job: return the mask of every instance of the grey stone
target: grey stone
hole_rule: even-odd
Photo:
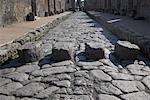
[[[48,64],[46,64],[41,67],[43,69],[47,68],[51,68],[52,66]]]
[[[75,50],[75,44],[74,43],[66,42],[61,43],[63,42],[57,42],[53,47],[52,51],[52,55],[51,60],[58,61],[60,61],[71,60],[74,54]]]
[[[94,70],[99,68],[96,66],[82,66],[82,69],[85,70]]]
[[[76,71],[77,70],[73,68],[69,66],[70,67],[66,67],[65,66],[61,67],[55,67],[44,69],[42,71],[45,77],[46,76],[53,74],[66,73],[71,73]]]
[[[50,65],[53,66],[57,67],[60,66],[66,66],[73,65],[73,62],[70,60],[66,60],[68,61],[64,61],[52,64]]]
[[[60,99],[69,100],[94,100],[92,96],[84,95],[61,95]]]
[[[131,69],[140,70],[144,68],[144,66],[142,65],[135,64],[131,64],[127,66],[126,67],[126,68]]]
[[[17,69],[13,68],[7,68],[3,69],[0,69],[0,75],[2,75],[10,73],[15,71]]]
[[[150,90],[150,76],[146,76],[142,81]]]
[[[112,95],[103,94],[99,94],[98,97],[99,99],[97,100],[122,100]]]
[[[109,75],[105,73],[101,70],[92,70],[91,73],[94,77],[100,81],[111,81],[112,79]]]
[[[6,77],[11,79],[15,81],[20,81],[20,82],[28,80],[29,76],[29,75],[24,73],[18,72],[13,72],[15,73],[11,73],[6,76]]]
[[[130,93],[129,94],[121,95],[121,99],[122,98],[125,100],[150,100],[150,95],[143,91],[140,92]]]
[[[38,98],[45,98],[49,97],[52,93],[56,92],[59,88],[55,86],[52,86],[39,92],[35,97]]]
[[[25,86],[19,89],[12,94],[15,94],[17,96],[33,96],[39,92],[43,90],[45,90],[43,89],[45,88],[38,83],[33,83],[35,82],[28,84]]]
[[[98,61],[92,62],[80,62],[82,61],[76,63],[78,64],[76,65],[81,66],[98,66],[96,67],[101,66],[104,64]]]
[[[67,74],[60,74],[55,77],[58,78],[60,80],[71,80],[71,76]]]
[[[130,60],[128,59],[132,60],[136,59],[138,54],[139,54],[140,50],[140,49],[137,45],[133,44],[129,43],[131,42],[125,41],[119,41],[121,40],[117,41],[117,44],[115,46],[115,53],[120,59],[125,60]]]
[[[85,77],[76,77],[75,80],[74,85],[77,86],[93,86],[93,82],[92,82],[88,79]]]
[[[85,43],[85,53],[88,59],[99,60],[99,59],[103,59],[104,57],[104,50],[100,44],[98,43]]]
[[[87,92],[86,88],[82,87],[75,87],[74,92],[73,90],[73,94],[78,95],[87,95],[88,94],[88,90]]]
[[[2,86],[1,88],[0,86],[0,93],[3,94],[7,94],[7,95],[14,91],[16,91],[18,89],[23,87],[23,85],[18,82],[13,82]]]
[[[25,65],[23,66],[22,66],[16,69],[18,70],[15,71],[21,72],[30,73],[36,70],[40,69],[41,68],[37,65]]]
[[[61,81],[54,81],[53,83],[59,87],[66,87],[67,88],[71,86],[71,82],[67,80],[63,80]]]
[[[130,92],[135,92],[140,90],[137,88],[137,84],[136,81],[125,81],[119,80],[115,80],[113,81],[112,82],[113,86],[114,85],[123,91],[127,93]]]
[[[23,100],[38,100],[40,99],[32,98],[25,97],[25,98],[20,99]]]
[[[0,78],[0,86],[2,86],[13,81],[9,80],[11,79]]]
[[[32,42],[28,43],[27,43],[19,48],[18,50],[19,58],[20,56],[20,61],[24,63],[29,63],[37,61],[41,59],[43,55],[42,52],[40,44],[36,44]]]
[[[16,100],[14,96],[10,96],[0,95],[0,100]]]
[[[117,80],[134,80],[134,76],[128,74],[120,73],[112,72],[108,74],[114,79]]]
[[[95,88],[98,93],[112,94],[118,95],[123,94],[121,91],[121,90],[114,86],[110,83],[100,83],[100,86],[96,87]]]

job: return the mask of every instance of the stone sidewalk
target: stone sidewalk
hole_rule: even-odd
[[[48,24],[46,23],[51,23],[58,18],[63,17],[61,16],[65,16],[71,13],[72,12],[64,12],[64,13],[57,15],[47,17],[43,17],[35,21],[30,22],[26,22],[18,23],[11,25],[7,25],[9,26],[2,28],[4,27],[0,27],[0,46],[5,44],[8,43],[12,42],[13,40],[27,33],[28,32],[32,31],[42,26],[43,25]]]
[[[134,43],[139,45],[142,50],[142,52],[146,54],[149,58],[150,57],[150,53],[149,55],[150,49],[150,24],[148,22],[140,20],[134,20],[131,18],[124,16],[115,15],[107,13],[106,13],[91,11],[86,12],[93,18],[100,22],[101,23],[116,35],[121,39],[126,40],[127,40]]]

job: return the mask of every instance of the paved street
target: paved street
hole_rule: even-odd
[[[150,100],[150,64],[149,60],[142,55],[143,54],[139,55],[137,60],[133,61],[121,61],[113,54],[114,46],[118,39],[112,33],[96,22],[88,17],[85,13],[81,12],[77,12],[70,16],[69,18],[53,29],[52,29],[43,37],[36,43],[41,45],[44,57],[40,61],[26,64],[24,65],[20,63],[17,59],[9,62],[1,67],[0,72],[0,100]],[[68,43],[73,51],[72,60],[68,60],[60,62],[55,62],[50,60],[53,46],[57,44],[66,46]],[[98,61],[87,60],[84,53],[85,47],[85,43],[92,43],[101,45],[105,51],[105,58]]]

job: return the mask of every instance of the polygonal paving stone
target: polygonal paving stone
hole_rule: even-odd
[[[121,91],[121,90],[114,86],[110,83],[100,83],[99,87],[95,87],[95,88],[99,94],[100,93],[113,94],[118,95],[123,94]]]
[[[71,86],[71,82],[67,80],[63,80],[61,81],[54,81],[53,83],[59,87],[66,87],[67,88]]]
[[[99,94],[98,97],[99,99],[97,100],[122,100],[112,95],[103,94]]]
[[[65,66],[61,67],[55,67],[44,69],[42,71],[45,77],[46,76],[53,74],[66,73],[71,73],[76,71],[77,70],[73,68],[69,66],[70,67],[66,67]]]
[[[41,68],[37,65],[25,65],[23,66],[22,66],[16,69],[18,70],[15,71],[20,72],[31,73],[32,72]]]
[[[13,81],[9,80],[11,79],[0,78],[0,86],[4,85]]]
[[[112,79],[109,75],[105,73],[101,70],[92,70],[91,73],[94,77],[100,81],[111,81]]]
[[[134,80],[134,76],[127,74],[122,73],[110,72],[109,74],[113,79],[118,80]]]
[[[146,76],[142,81],[150,90],[150,76]]]
[[[15,94],[17,96],[23,96],[21,97],[27,96],[25,97],[29,96],[33,96],[39,92],[40,91],[44,90],[43,86],[42,86],[38,83],[32,83],[28,84],[25,86],[19,89],[15,92],[12,94]]]
[[[28,80],[29,76],[29,75],[24,73],[18,72],[13,72],[15,73],[8,74],[6,77],[11,79],[15,81],[20,81],[20,82]]]
[[[120,89],[125,92],[134,92],[139,91],[137,87],[137,85],[136,81],[127,81],[119,80],[115,80],[111,82],[113,83],[112,84],[119,88]]]
[[[14,96],[10,96],[0,95],[0,100],[16,100]]]
[[[35,97],[38,98],[44,98],[49,97],[52,93],[57,91],[59,88],[55,86],[53,86],[48,88],[44,90],[43,90],[36,95]]]
[[[77,65],[80,66],[102,66],[104,64],[98,61],[94,61],[96,62],[77,62]]]
[[[61,66],[68,66],[73,64],[74,63],[70,60],[66,60],[68,61],[64,61],[56,63],[51,64],[51,66],[56,66],[54,67]]]
[[[17,90],[18,89],[23,87],[23,85],[18,82],[13,82],[2,86],[1,88],[0,86],[0,93],[3,94],[10,94],[12,92]]]
[[[129,93],[130,94],[121,95],[121,99],[122,98],[125,100],[150,100],[150,95],[143,91],[141,92]]]
[[[15,71],[17,69],[13,68],[7,68],[3,69],[0,69],[0,75],[2,75],[10,73]]]

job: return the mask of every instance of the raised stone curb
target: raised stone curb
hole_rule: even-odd
[[[16,39],[11,43],[4,45],[0,47],[0,65],[4,63],[5,62],[10,59],[14,59],[18,57],[18,54],[17,49],[22,45],[23,45],[28,42],[33,42],[39,40],[42,36],[48,32],[48,30],[56,26],[63,21],[69,17],[72,13],[70,13],[64,16],[59,17],[61,18],[56,18],[58,19],[51,21],[53,22],[48,22],[48,23],[41,26],[33,31],[29,32],[22,36]]]
[[[149,57],[150,59],[150,39],[146,37],[145,37],[142,35],[140,35],[134,32],[124,28],[124,27],[119,26],[119,28],[117,25],[113,25],[107,22],[105,18],[99,15],[99,17],[97,14],[97,16],[89,12],[86,12],[89,16],[102,24],[107,28],[114,34],[118,36],[119,39],[129,41],[136,44],[140,47],[141,51],[145,53],[145,55]]]

